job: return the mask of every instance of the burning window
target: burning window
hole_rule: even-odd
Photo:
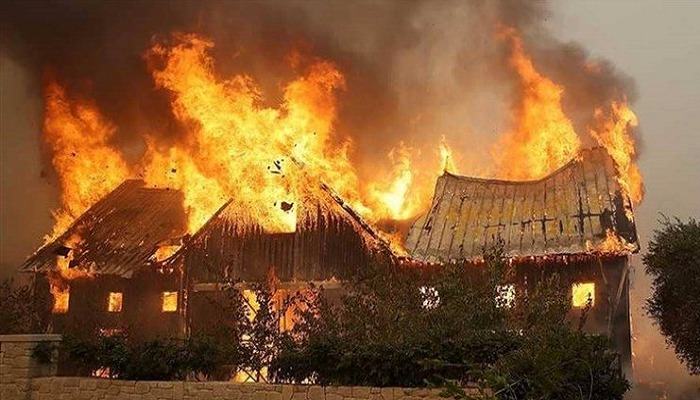
[[[51,285],[50,290],[54,300],[52,310],[52,314],[64,314],[68,312],[69,306],[70,291],[68,286],[62,287],[55,285]]]
[[[118,313],[122,311],[122,300],[123,296],[121,292],[110,292],[108,296],[108,312],[111,312]]]
[[[247,307],[245,311],[246,315],[250,322],[254,320],[260,307],[260,306],[257,300],[257,296],[254,290],[245,289],[242,293],[244,301]]]
[[[496,288],[497,293],[496,300],[496,306],[500,308],[503,307],[509,308],[513,306],[514,301],[515,297],[515,286],[512,284],[505,285],[498,285]]]
[[[576,283],[572,285],[572,301],[573,307],[580,308],[586,307],[589,301],[592,307],[595,303],[595,284],[592,282],[588,282],[586,283]]]
[[[178,292],[163,292],[162,297],[162,312],[176,312],[178,308]]]

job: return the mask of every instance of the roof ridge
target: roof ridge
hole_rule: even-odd
[[[477,177],[454,174],[446,171],[439,178],[445,177],[458,179],[464,181],[482,182],[492,184],[504,184],[523,185],[537,183],[550,179],[554,176],[565,170],[573,165],[581,162],[586,158],[590,157],[590,154],[603,151],[605,155],[609,157],[603,146],[595,146],[593,147],[581,149],[575,156],[560,167],[544,176],[538,179],[524,180],[515,180],[492,178]]]

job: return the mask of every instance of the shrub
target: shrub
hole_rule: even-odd
[[[567,399],[590,398],[621,399],[629,385],[621,373],[617,355],[610,351],[607,339],[584,333],[567,322],[566,317],[570,307],[566,291],[556,275],[542,282],[529,294],[517,293],[512,307],[507,307],[497,288],[509,282],[512,272],[497,248],[486,251],[486,265],[478,274],[469,274],[464,266],[450,265],[431,272],[381,266],[369,268],[351,282],[339,305],[330,304],[321,291],[298,315],[299,323],[280,340],[279,351],[271,363],[270,372],[275,380],[285,382],[312,382],[324,385],[414,386],[480,384],[502,399],[547,398]]]

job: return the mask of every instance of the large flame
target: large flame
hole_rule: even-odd
[[[534,66],[532,59],[525,53],[521,38],[513,28],[501,28],[499,37],[507,41],[511,47],[510,64],[517,74],[522,91],[521,98],[514,111],[514,128],[503,136],[494,148],[493,154],[503,179],[526,180],[542,178],[574,158],[580,150],[584,141],[575,130],[571,121],[565,114],[562,107],[562,99],[564,88],[541,74]],[[628,195],[634,204],[639,204],[642,200],[644,192],[641,173],[634,161],[636,157],[635,142],[630,133],[637,125],[637,118],[625,100],[611,102],[607,107],[595,109],[596,127],[591,128],[589,134],[600,145],[604,147],[615,162],[619,173],[618,179],[622,188]],[[586,70],[596,74],[596,69],[589,66]]]
[[[638,124],[636,115],[629,107],[626,102],[612,102],[610,116],[605,117],[605,113],[600,109],[596,110],[596,116],[600,124],[599,128],[591,130],[591,135],[605,148],[615,162],[618,168],[618,179],[622,188],[626,191],[633,203],[637,204],[641,202],[644,195],[644,188],[641,173],[638,167],[634,162],[636,155],[635,143],[629,132]]]
[[[344,87],[344,78],[332,63],[317,59],[309,60],[299,76],[284,87],[283,100],[278,108],[261,107],[261,92],[252,78],[241,74],[228,79],[217,78],[214,69],[214,61],[208,54],[213,42],[195,35],[174,35],[171,44],[155,44],[146,55],[156,84],[173,94],[172,110],[176,117],[189,128],[187,141],[166,154],[155,152],[146,168],[146,180],[150,185],[175,187],[184,191],[188,207],[196,209],[190,215],[190,230],[195,231],[227,199],[232,199],[236,208],[269,231],[294,231],[296,224],[296,204],[302,188],[311,188],[303,181],[309,177],[325,182],[350,202],[359,203],[357,178],[346,155],[347,143],[333,144],[333,127],[337,114],[334,93]],[[304,170],[304,174],[294,173],[292,162]],[[293,64],[303,64],[298,56]]]
[[[524,51],[522,40],[513,28],[502,28],[501,37],[510,43],[512,50],[510,62],[518,76],[522,92],[520,101],[514,112],[514,129],[503,136],[494,149],[494,155],[504,178],[518,180],[524,180],[541,178],[571,160],[580,151],[581,141],[569,119],[564,113],[561,102],[564,89],[537,71],[532,60]]]
[[[52,149],[52,163],[58,173],[61,191],[61,209],[54,211],[55,224],[52,234],[45,238],[47,243],[65,231],[72,222],[98,200],[117,186],[129,175],[128,167],[118,151],[111,147],[109,142],[116,128],[106,121],[95,106],[88,102],[68,98],[64,89],[54,81],[49,81],[45,88],[45,118],[42,136]]]
[[[322,181],[372,223],[382,219],[405,219],[420,214],[427,204],[434,182],[433,171],[457,173],[454,154],[461,155],[449,147],[444,139],[438,144],[440,165],[427,166],[425,153],[401,142],[388,154],[387,163],[376,168],[377,173],[361,185],[348,155],[353,143],[337,134],[334,128],[338,117],[337,93],[345,88],[345,78],[332,62],[294,52],[289,66],[295,77],[281,85],[281,99],[276,103],[263,101],[262,91],[252,78],[242,73],[229,77],[220,77],[210,53],[214,42],[194,34],[175,34],[165,41],[155,42],[144,56],[156,86],[170,95],[172,112],[186,132],[177,142],[161,142],[155,133],[144,138],[146,149],[140,161],[130,169],[120,153],[109,142],[116,128],[103,118],[93,104],[68,96],[64,88],[52,81],[47,86],[44,137],[53,150],[53,164],[60,178],[62,210],[55,214],[57,221],[52,238],[63,232],[73,220],[132,173],[137,173],[149,186],[179,189],[184,193],[184,206],[188,214],[190,233],[194,233],[221,207],[229,201],[242,218],[255,223],[270,232],[289,232],[295,229],[305,199],[313,198]],[[518,75],[520,92],[513,113],[513,126],[497,142],[492,153],[503,179],[536,179],[545,176],[575,157],[583,145],[594,140],[607,149],[617,165],[621,184],[635,204],[642,200],[643,190],[639,170],[635,164],[635,144],[629,133],[638,120],[624,100],[601,106],[595,115],[596,125],[589,130],[589,141],[583,141],[561,107],[565,89],[537,70],[518,33],[510,28],[499,28],[499,35],[510,47],[509,65]]]

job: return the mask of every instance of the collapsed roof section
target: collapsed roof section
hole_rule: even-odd
[[[507,181],[464,177],[445,173],[438,179],[430,210],[415,222],[409,231],[405,245],[412,258],[422,262],[438,263],[479,260],[484,248],[502,239],[506,255],[513,258],[555,255],[568,255],[601,252],[617,254],[635,252],[639,249],[630,200],[620,186],[614,162],[602,147],[582,151],[579,156],[548,176],[537,181]]]
[[[186,234],[186,217],[183,207],[183,193],[174,190],[146,188],[141,180],[127,180],[91,207],[83,214],[57,239],[41,248],[25,262],[21,268],[23,272],[47,271],[56,269],[58,257],[71,258],[69,268],[80,268],[93,273],[117,275],[128,278],[149,262],[162,244],[180,238]]]
[[[287,264],[293,261],[295,267],[289,267],[290,277],[297,265],[307,263],[309,254],[313,255],[316,270],[313,275],[334,275],[334,271],[325,272],[319,262],[350,257],[359,250],[367,254],[383,253],[392,258],[389,243],[385,240],[328,187],[322,184],[313,196],[307,196],[297,206],[297,232],[279,234],[266,232],[239,212],[231,201],[223,205],[202,228],[191,236],[187,235],[187,218],[183,205],[183,193],[177,190],[146,188],[142,180],[127,180],[81,215],[60,237],[38,250],[19,269],[23,272],[43,272],[56,269],[61,258],[69,261],[69,268],[76,268],[97,274],[110,274],[128,278],[146,265],[156,263],[171,265],[183,255],[188,262],[210,264],[213,260],[222,274],[237,261],[253,259],[246,253],[251,252],[250,246],[244,243],[253,241],[256,248],[251,250],[260,262],[260,252],[270,252],[266,260],[274,264],[280,251],[288,252],[283,258]],[[264,248],[284,238],[284,249]],[[355,261],[365,263],[367,259],[361,257],[357,260],[346,260],[345,264]],[[254,268],[257,262],[247,267]]]
[[[394,257],[389,244],[347,204],[329,188],[323,184],[314,188],[314,183],[309,181],[309,186],[288,209],[296,214],[296,226],[293,232],[266,232],[259,225],[245,216],[234,202],[227,203],[181,248],[179,252],[164,263],[173,264],[183,257],[191,277],[198,282],[216,282],[222,279],[264,280],[272,273],[283,282],[342,279],[349,277],[354,270],[378,259],[390,259]]]

